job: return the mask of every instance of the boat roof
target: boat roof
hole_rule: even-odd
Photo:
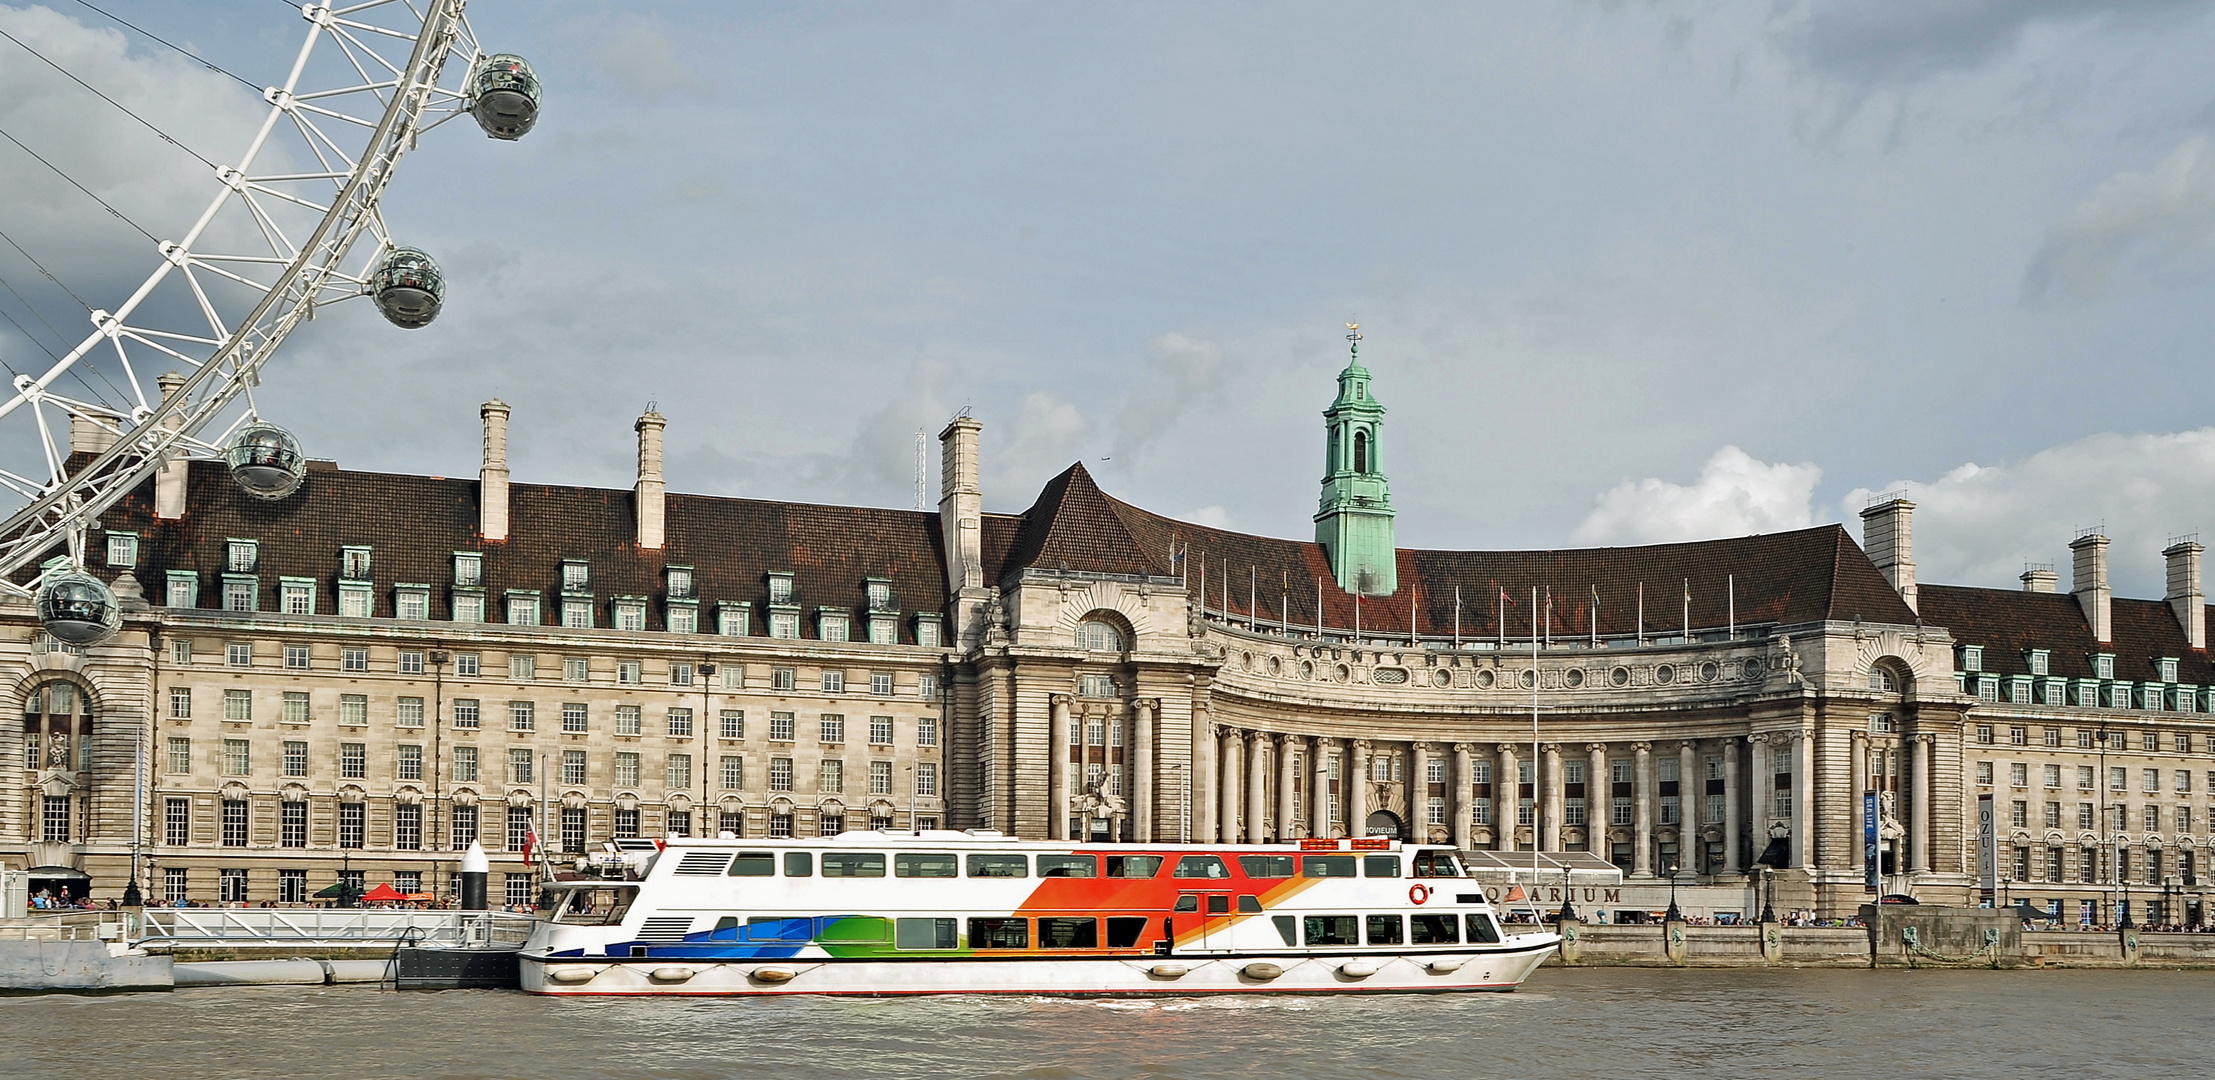
[[[1453,851],[1451,844],[1415,844],[1383,837],[1330,840],[1290,840],[1274,843],[1242,844],[1161,843],[1151,844],[1020,839],[995,830],[849,830],[830,837],[804,838],[667,837],[664,843],[671,848],[727,848],[840,847],[846,846],[985,847],[1047,852],[1123,852],[1148,854],[1242,852],[1266,853],[1309,852],[1373,852],[1423,849]]]

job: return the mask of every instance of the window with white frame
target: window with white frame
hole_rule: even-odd
[[[464,552],[458,551],[453,553],[452,573],[454,585],[464,587],[480,587],[484,584],[483,569],[483,555],[478,552]]]
[[[799,613],[791,611],[772,611],[769,616],[769,637],[783,639],[797,639],[799,635]]]
[[[642,707],[634,704],[625,704],[616,706],[615,723],[615,734],[622,736],[637,736],[642,734]]]
[[[565,657],[563,661],[563,677],[565,681],[576,683],[588,682],[590,675],[588,658],[582,657]]]
[[[670,603],[665,611],[666,632],[677,634],[694,634],[698,632],[698,608],[690,603]]]
[[[868,619],[867,630],[868,639],[871,644],[888,645],[897,644],[897,621],[894,617],[882,615],[873,615]]]
[[[258,610],[258,580],[250,576],[226,574],[223,579],[224,610],[232,612],[254,612]]]
[[[822,760],[820,769],[818,791],[824,794],[843,794],[843,760],[835,758],[827,758]]]
[[[570,702],[561,705],[561,728],[564,733],[586,733],[589,729],[589,711],[586,703]]]
[[[938,794],[938,767],[936,762],[924,761],[915,764],[915,794],[919,796],[934,797]]]
[[[736,740],[745,738],[744,711],[740,709],[724,709],[720,711],[718,738]]]
[[[172,686],[169,691],[170,717],[177,719],[189,719],[192,715],[192,688]]]
[[[688,707],[671,707],[666,711],[667,736],[690,738],[693,733],[693,710]]]
[[[561,564],[560,584],[563,592],[569,594],[589,592],[591,587],[589,566],[586,561],[578,559],[564,559]]]
[[[471,698],[456,698],[453,705],[453,726],[458,729],[478,729],[481,725],[481,709],[479,700]]]
[[[750,605],[740,602],[721,602],[716,605],[717,633],[723,636],[747,636],[751,634],[750,619]]]
[[[632,632],[643,631],[646,627],[646,603],[641,599],[617,599],[612,606],[613,628],[619,631]]]
[[[888,716],[872,716],[869,720],[869,742],[873,745],[889,745],[893,742],[894,726],[893,718]]]
[[[849,640],[848,629],[849,618],[845,613],[821,608],[818,612],[818,638],[823,641],[844,642]]]
[[[481,654],[473,652],[458,652],[454,654],[455,672],[456,676],[462,678],[478,678],[481,673]]]
[[[343,580],[366,582],[371,580],[371,559],[372,549],[365,546],[349,546],[341,548],[341,561],[339,577]]]
[[[934,648],[940,646],[940,622],[936,616],[918,616],[915,625],[916,644],[921,647]]]
[[[250,539],[231,538],[226,541],[226,572],[238,574],[252,574],[257,572],[258,562],[258,542]]]
[[[508,706],[509,720],[509,730],[521,732],[535,731],[535,703],[528,701],[511,701]]]
[[[395,618],[416,621],[426,620],[429,616],[429,590],[427,586],[415,585],[402,585],[395,588]]]
[[[918,697],[926,701],[937,701],[940,696],[940,685],[939,676],[934,673],[923,673],[918,676]]]
[[[766,575],[767,581],[769,604],[790,604],[794,596],[794,579],[790,573],[773,572]]]
[[[788,757],[773,757],[770,762],[768,787],[771,791],[786,792],[793,790],[793,760]]]
[[[422,674],[425,670],[425,653],[420,650],[411,650],[403,649],[397,653],[397,670],[402,674]]]
[[[695,665],[689,662],[672,662],[669,667],[669,683],[673,686],[689,686],[694,684],[695,678]]]
[[[844,719],[842,715],[834,714],[823,714],[820,718],[821,742],[827,744],[842,744],[845,740]]]
[[[280,582],[280,607],[283,614],[301,616],[314,614],[315,604],[315,583],[310,579],[282,578]]]
[[[738,689],[746,688],[745,665],[737,663],[726,663],[719,666],[720,687],[727,690]]]
[[[565,599],[561,603],[562,625],[567,628],[588,629],[593,627],[593,603],[588,599]]]
[[[536,592],[518,591],[510,590],[505,597],[507,623],[511,625],[535,626],[540,624],[540,597]]]
[[[368,724],[367,699],[365,694],[340,694],[339,721],[340,725],[359,726]]]
[[[341,670],[349,672],[364,672],[368,670],[368,649],[364,647],[341,647]]]
[[[643,665],[641,661],[630,660],[616,662],[616,680],[618,684],[629,685],[643,684]]]
[[[922,747],[934,747],[938,745],[938,720],[934,717],[922,717],[917,719],[917,746]]]
[[[169,607],[179,609],[196,608],[198,603],[199,581],[197,572],[172,570],[166,572],[165,604]]]
[[[137,562],[139,539],[136,533],[116,532],[111,531],[106,534],[106,562],[110,568],[134,568]]]
[[[772,741],[793,742],[796,736],[796,718],[793,712],[771,711],[768,738]]]
[[[486,598],[481,592],[457,590],[452,595],[452,621],[456,623],[471,624],[483,624],[486,620]]]
[[[510,679],[521,681],[529,681],[535,679],[536,656],[527,654],[511,654],[509,661],[510,667]]]
[[[2030,674],[2037,676],[2045,676],[2050,674],[2050,651],[2045,649],[2032,649],[2027,652]]]
[[[691,783],[691,754],[673,753],[666,758],[666,784],[668,788],[681,790],[689,788]]]
[[[395,723],[399,728],[420,728],[425,726],[425,700],[419,696],[402,696],[396,699]]]
[[[869,794],[874,795],[892,795],[892,776],[893,762],[886,760],[871,760],[869,764]]]
[[[638,752],[623,751],[615,753],[614,768],[614,781],[617,786],[626,787],[634,787],[640,783],[641,767],[641,756]]]
[[[895,692],[893,672],[871,672],[870,677],[870,692],[872,696],[880,698],[890,698]]]
[[[339,613],[342,617],[359,618],[371,617],[372,607],[372,590],[369,586],[341,583],[338,589],[339,605]]]
[[[828,694],[844,693],[844,671],[827,669],[821,672],[821,688],[823,693]]]

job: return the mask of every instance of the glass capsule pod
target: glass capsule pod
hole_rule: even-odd
[[[266,500],[284,499],[298,489],[304,476],[305,458],[295,437],[283,428],[263,422],[255,422],[243,427],[233,438],[226,452],[226,463],[235,482],[251,495]]]
[[[402,247],[388,253],[371,274],[369,291],[378,308],[390,322],[403,328],[414,329],[427,325],[436,318],[442,306],[445,290],[443,276],[434,260],[426,253],[418,249]]]
[[[38,616],[45,631],[64,643],[80,647],[98,644],[112,637],[120,626],[120,608],[112,591],[98,579],[81,570],[70,569],[49,573],[38,587],[35,602]]]
[[[542,102],[541,83],[528,62],[514,54],[501,53],[486,57],[478,66],[473,76],[471,113],[485,132],[494,139],[516,140],[535,126]]]

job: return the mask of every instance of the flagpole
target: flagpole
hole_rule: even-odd
[[[1324,636],[1324,626],[1322,602],[1322,580],[1319,575],[1315,580],[1316,627],[1318,641]]]
[[[1539,663],[1538,592],[1534,584],[1532,592],[1534,626],[1531,645],[1532,725],[1533,751],[1531,759],[1532,767],[1532,840],[1533,864],[1532,887],[1528,895],[1533,915],[1533,922],[1538,931],[1543,932],[1543,916],[1538,906],[1535,888],[1540,876],[1540,855],[1543,809],[1541,788],[1543,777],[1539,730],[1540,707],[1539,688]]]
[[[1462,601],[1461,588],[1457,583],[1455,587],[1454,636],[1454,648],[1458,651],[1460,647],[1460,630]]]
[[[1728,604],[1728,635],[1730,640],[1735,640],[1735,587],[1734,574],[1727,576]]]
[[[1689,604],[1691,597],[1689,586],[1689,578],[1684,580],[1683,609],[1684,643],[1691,644],[1690,629]]]
[[[1636,645],[1641,648],[1644,646],[1643,633],[1643,583],[1639,582],[1637,596],[1637,610],[1635,627]]]
[[[1257,568],[1250,563],[1249,586],[1249,608],[1248,615],[1249,631],[1257,630],[1258,604]]]
[[[1590,647],[1597,649],[1597,639],[1596,622],[1600,601],[1600,597],[1596,585],[1592,585],[1592,604],[1588,612],[1588,628],[1590,640]]]

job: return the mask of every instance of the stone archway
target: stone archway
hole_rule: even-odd
[[[1369,814],[1365,822],[1363,835],[1402,838],[1406,836],[1403,823],[1398,815],[1388,810],[1376,810]]]

